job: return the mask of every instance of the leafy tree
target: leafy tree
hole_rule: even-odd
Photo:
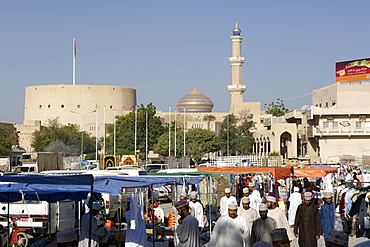
[[[171,127],[171,154],[169,155],[169,145],[168,147],[169,140],[169,136],[168,132],[169,130],[168,125],[167,123],[164,129],[165,129],[165,133],[162,134],[158,139],[158,141],[154,147],[154,152],[158,153],[164,156],[170,156],[174,155],[175,153],[174,149],[175,147],[175,129],[174,122],[172,122]],[[176,133],[176,156],[183,156],[184,154],[184,138],[183,129],[178,127],[177,126]],[[187,138],[186,136],[186,140],[187,142]]]
[[[216,117],[213,115],[206,115],[203,117],[203,121],[209,121],[207,122],[214,121],[216,120]]]
[[[269,104],[264,104],[264,107],[267,108],[266,113],[268,114],[272,114],[274,116],[282,116],[287,112],[289,111],[285,106],[282,99],[281,101],[278,97],[276,102],[272,102]]]
[[[33,138],[31,145],[36,151],[55,151],[64,152],[69,155],[79,155],[81,152],[81,148],[82,134],[83,136],[83,148],[84,153],[90,153],[95,152],[95,137],[91,137],[89,133],[79,131],[78,125],[72,124],[65,126],[61,125],[58,118],[53,119],[48,119],[46,126],[42,127],[40,130],[36,131],[32,134]]]
[[[236,144],[235,138],[236,140],[236,132],[237,134],[236,125],[239,119],[233,114],[229,114],[224,117],[224,119],[222,123],[218,137],[218,138],[220,142],[220,148],[221,152],[227,155],[227,151],[229,150],[229,155],[231,155],[235,152],[232,151],[236,149],[232,147]]]
[[[186,151],[188,156],[193,160],[196,165],[198,165],[198,163],[201,159],[203,157],[208,153],[213,152],[219,150],[220,144],[216,136],[215,132],[209,130],[197,128],[193,128],[195,129],[190,129],[186,134],[187,141],[186,144]]]
[[[12,137],[9,131],[9,128],[6,127],[2,125],[0,125],[0,156],[7,157],[5,156],[10,156],[12,152],[12,146],[11,142],[13,138]]]
[[[146,130],[148,130],[148,150],[152,150],[157,142],[159,137],[163,134],[164,130],[160,117],[156,116],[156,107],[150,103],[145,107],[143,104],[138,107],[137,112],[133,111],[125,115],[120,116],[116,116],[116,154],[134,154],[135,144],[135,121],[137,125],[136,138],[137,146],[137,150],[139,150],[143,153],[146,148]],[[106,139],[106,154],[114,154],[114,124],[109,124],[107,128],[108,135]]]
[[[221,127],[218,138],[220,143],[222,152],[227,155],[227,151],[229,150],[229,155],[233,155],[246,154],[251,152],[253,147],[253,137],[250,129],[254,126],[254,122],[247,118],[240,121],[236,116],[232,114],[228,114],[222,122]]]

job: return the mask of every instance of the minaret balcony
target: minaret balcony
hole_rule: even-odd
[[[231,65],[232,66],[240,66],[244,63],[245,59],[245,57],[241,57],[237,56],[238,57],[230,57],[228,58],[229,62]]]
[[[227,87],[228,91],[232,94],[243,94],[246,90],[246,85],[228,85]]]

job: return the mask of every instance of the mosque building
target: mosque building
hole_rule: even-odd
[[[24,123],[20,125],[16,125],[17,130],[20,134],[19,139],[19,145],[28,151],[32,151],[31,149],[32,133],[47,124],[48,120],[52,120],[57,118],[62,125],[75,124],[79,125],[81,129],[99,138],[105,135],[106,128],[104,126],[114,123],[114,115],[123,115],[129,113],[137,103],[135,89],[121,86],[96,85],[54,84],[52,85],[39,85],[27,87],[25,92]],[[228,114],[233,114],[239,117],[244,116],[252,116],[257,125],[257,129],[263,126],[261,118],[269,118],[272,116],[266,116],[260,109],[260,102],[243,102],[243,94],[246,90],[246,86],[242,84],[242,66],[245,60],[241,55],[241,45],[243,38],[237,21],[230,37],[232,48],[231,56],[228,60],[231,66],[231,84],[226,87],[230,95],[230,108],[229,112],[212,112],[214,104],[211,99],[197,90],[195,86],[193,90],[184,96],[178,101],[174,112],[169,112],[157,111],[157,115],[161,117],[164,122],[172,122],[177,118],[177,124],[183,127],[185,122],[185,128],[205,128],[214,131],[218,133],[221,123]],[[215,121],[205,121],[204,116],[214,116]]]
[[[243,37],[237,20],[235,26],[230,37],[232,45],[231,57],[227,58],[231,66],[231,84],[227,86],[227,89],[230,94],[230,108],[229,112],[213,112],[213,101],[197,90],[195,86],[193,90],[181,98],[177,103],[177,109],[173,112],[166,112],[158,111],[157,113],[165,122],[174,121],[175,115],[182,114],[186,114],[185,118],[179,117],[178,124],[183,126],[184,118],[186,122],[185,129],[194,128],[202,128],[212,130],[218,133],[222,122],[228,114],[233,114],[239,118],[252,117],[252,119],[256,124],[256,128],[259,129],[264,128],[263,123],[265,118],[271,118],[271,115],[267,114],[267,116],[261,109],[261,102],[243,102],[243,95],[246,90],[246,85],[242,85],[242,66],[246,58],[241,56],[241,45]],[[215,121],[204,121],[206,116],[211,116],[215,117]]]

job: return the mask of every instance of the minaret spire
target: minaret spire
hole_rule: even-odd
[[[231,95],[231,101],[230,112],[234,112],[235,106],[240,105],[243,101],[243,94],[246,90],[246,86],[242,84],[242,66],[246,57],[241,57],[241,44],[243,37],[239,35],[241,34],[241,30],[238,24],[238,20],[237,20],[234,28],[232,31],[232,36],[229,37],[232,43],[232,55],[229,59],[229,62],[232,68],[232,84],[228,86],[228,90]]]

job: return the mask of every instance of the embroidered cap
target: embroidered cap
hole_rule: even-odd
[[[241,199],[242,203],[250,203],[250,198],[248,197],[244,197]]]
[[[188,203],[186,200],[181,200],[179,201],[175,204],[176,209],[177,208],[180,208],[185,206],[189,204]]]
[[[231,193],[231,192],[230,188],[227,188],[223,191],[226,193]]]
[[[249,190],[246,186],[244,189],[243,187],[243,192],[244,194],[249,193]]]
[[[92,205],[92,209],[95,210],[100,210],[101,206],[101,204],[97,202],[94,202]]]
[[[238,206],[236,202],[233,201],[228,204],[228,209],[230,209],[234,210],[238,208]]]
[[[287,230],[284,228],[278,228],[270,232],[270,234],[272,241],[288,240],[286,239],[288,239]]]
[[[266,200],[272,202],[276,203],[276,198],[272,196],[267,196]]]
[[[266,204],[262,203],[259,205],[259,211],[267,211],[268,209]]]
[[[323,194],[323,198],[329,198],[333,197],[333,196],[332,192],[324,192]]]
[[[260,241],[255,243],[251,246],[254,247],[272,247],[270,243],[264,241]]]
[[[305,192],[304,195],[304,199],[307,200],[311,200],[312,198],[312,193],[310,192]]]

